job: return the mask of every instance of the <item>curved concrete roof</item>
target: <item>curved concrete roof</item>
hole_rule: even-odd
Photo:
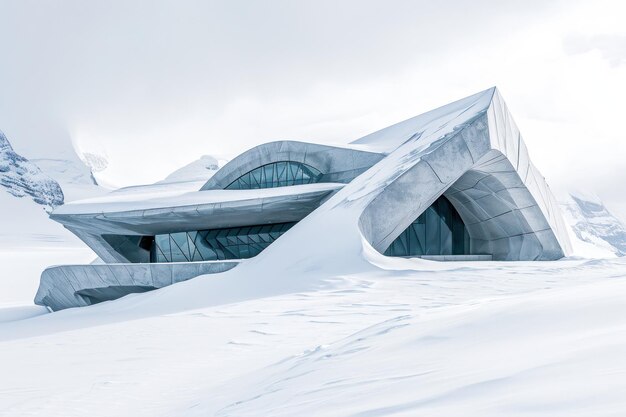
[[[51,218],[73,229],[81,229],[90,234],[150,235],[190,230],[231,227],[289,221],[298,221],[319,206],[321,200],[345,185],[334,183],[319,183],[255,190],[210,190],[173,194],[148,198],[143,193],[135,198],[126,194],[119,196],[112,195],[105,197],[80,201],[61,206],[51,214]]]
[[[322,182],[347,183],[379,161],[385,156],[383,154],[349,148],[324,145],[295,141],[284,140],[266,143],[255,147],[239,155],[224,166],[210,179],[202,186],[201,190],[208,190],[223,189],[229,185],[238,178],[256,168],[273,162],[290,161],[303,163],[311,166],[323,173]]]

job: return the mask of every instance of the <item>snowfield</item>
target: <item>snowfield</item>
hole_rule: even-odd
[[[292,285],[268,285],[263,276],[242,278],[236,273],[202,277],[153,292],[89,307],[0,324],[0,416],[83,416],[483,416],[623,416],[626,412],[626,302],[626,259],[539,262],[439,263],[419,260],[391,259],[378,256],[368,268],[350,275],[325,276],[312,270],[292,280]],[[205,303],[204,307],[186,311],[184,307]]]
[[[50,220],[43,206],[26,197],[17,198],[0,188],[0,321],[6,320],[7,314],[14,314],[2,310],[5,306],[28,305],[34,308],[33,299],[39,284],[39,279],[43,270],[52,265],[67,263],[89,263],[97,257],[85,244],[61,225]]]
[[[577,257],[551,262],[440,262],[386,257],[372,249],[359,231],[358,216],[379,189],[397,174],[396,167],[411,162],[392,152],[386,163],[357,177],[260,254],[225,273],[203,276],[157,290],[87,307],[46,314],[46,309],[31,305],[40,274],[47,265],[92,262],[96,255],[60,225],[50,220],[42,205],[0,190],[0,264],[0,417],[147,416],[261,416],[369,417],[390,416],[626,416],[626,258],[621,258],[626,230],[598,199],[567,194],[560,204],[566,211]],[[204,157],[157,184],[125,188],[104,196],[88,170],[63,160],[38,160],[44,173],[54,178],[68,195],[92,199],[72,204],[91,211],[91,202],[116,207],[161,205],[169,199],[210,202],[212,192],[196,191],[215,172],[216,158]],[[473,115],[459,106],[457,121],[441,125],[437,111],[394,127],[393,138],[410,133],[414,123],[429,123],[422,138],[404,142],[402,146],[417,150]],[[380,132],[359,142],[366,147]],[[337,185],[319,184],[304,187],[315,189]],[[290,192],[270,188],[262,193]],[[245,198],[245,192],[234,192],[234,198]]]

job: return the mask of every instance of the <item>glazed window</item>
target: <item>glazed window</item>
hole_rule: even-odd
[[[240,177],[227,186],[225,189],[236,190],[270,188],[306,184],[316,183],[320,181],[323,174],[315,168],[303,163],[291,161],[282,161],[261,166],[250,171]]]

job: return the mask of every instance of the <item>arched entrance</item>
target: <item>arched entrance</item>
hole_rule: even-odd
[[[436,255],[463,255],[470,254],[470,239],[466,228],[458,212],[446,197],[441,196],[397,237],[383,253],[388,256],[413,256]]]

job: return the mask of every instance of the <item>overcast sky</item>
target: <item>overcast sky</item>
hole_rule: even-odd
[[[329,143],[345,142],[494,85],[499,87],[521,130],[535,163],[553,187],[575,187],[598,193],[614,211],[626,218],[626,147],[624,130],[626,81],[626,2],[622,1],[381,1],[173,1],[0,0],[0,126],[18,151],[29,157],[67,157],[73,150],[105,156],[109,166],[98,177],[117,186],[153,182],[206,153],[228,158],[256,144],[282,138]]]

